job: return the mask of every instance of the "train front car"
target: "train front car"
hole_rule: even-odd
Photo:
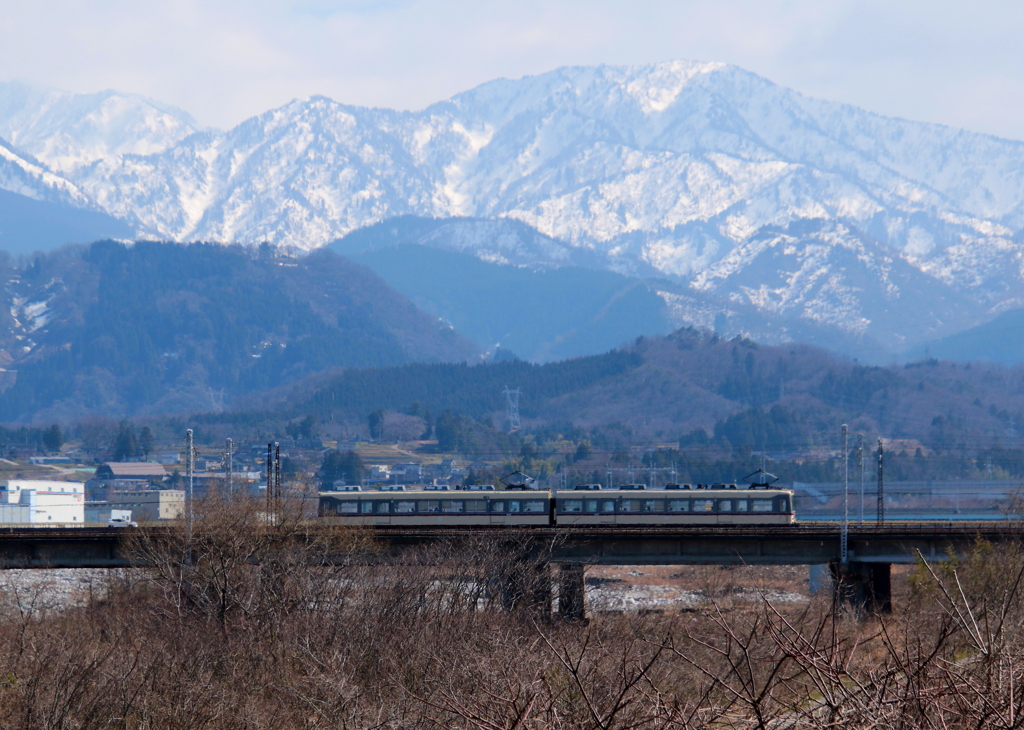
[[[505,525],[518,526],[541,526],[550,524],[551,493],[546,491],[532,490],[495,490],[491,487],[450,491],[446,490],[360,491],[324,492],[320,494],[319,511],[321,519],[326,522],[357,525],[410,527],[421,526],[441,527]]]
[[[559,526],[614,525],[716,525],[789,524],[794,522],[793,494],[790,490],[766,488],[758,489],[740,489],[734,484],[710,485],[669,485],[665,488],[647,489],[630,485],[626,488],[609,489],[559,490],[556,501],[556,521]]]

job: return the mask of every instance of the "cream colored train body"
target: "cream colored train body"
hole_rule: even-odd
[[[558,491],[556,499],[556,520],[558,525],[675,525],[684,524],[707,525],[730,524],[788,524],[794,522],[792,491],[777,489],[727,489],[677,489],[576,491],[572,490]]]
[[[738,489],[733,485],[715,485],[716,488],[624,489],[595,490],[569,489],[554,492],[545,490],[361,491],[324,492],[320,494],[319,513],[323,521],[372,526],[586,526],[617,525],[632,526],[789,524],[794,522],[792,491],[781,489]]]

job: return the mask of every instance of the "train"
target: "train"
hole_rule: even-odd
[[[410,489],[392,486],[371,490],[354,487],[320,493],[319,517],[329,523],[385,527],[426,527],[513,526],[518,527],[567,526],[779,525],[795,523],[793,492],[763,483],[751,484],[742,488],[735,484],[669,484],[654,489],[638,483],[609,488],[590,483],[557,490],[532,489],[522,485],[508,486],[480,485],[451,489],[446,486]]]

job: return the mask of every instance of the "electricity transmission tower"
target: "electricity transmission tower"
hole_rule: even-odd
[[[506,386],[503,392],[506,400],[509,423],[510,432],[514,432],[520,429],[519,402],[521,392],[518,388],[511,390]]]

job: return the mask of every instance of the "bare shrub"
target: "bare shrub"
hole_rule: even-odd
[[[1020,666],[1024,659],[1020,594],[1024,560],[1020,548],[979,545],[968,555],[938,564],[919,563],[906,604],[890,617],[834,612],[827,596],[798,605],[751,600],[725,602],[730,583],[750,588],[760,571],[708,569],[696,577],[707,584],[703,611],[661,616],[595,615],[586,623],[551,622],[549,562],[558,544],[542,544],[528,531],[465,532],[412,550],[384,550],[358,529],[326,530],[305,521],[303,505],[289,503],[271,520],[260,502],[211,499],[196,506],[194,523],[135,535],[132,548],[150,567],[122,574],[102,597],[63,611],[10,613],[0,619],[0,728],[258,728],[262,730],[305,728],[651,729],[656,728],[1009,728],[1021,726]]]
[[[351,528],[313,529],[305,517],[308,510],[301,496],[285,500],[279,513],[270,515],[261,500],[239,494],[228,501],[214,494],[196,504],[191,521],[181,517],[172,527],[162,531],[138,531],[130,534],[125,549],[136,561],[148,566],[149,585],[164,598],[160,605],[178,619],[194,615],[213,619],[223,626],[233,620],[270,621],[298,610],[327,606],[341,600],[344,583],[337,575],[346,555],[369,552],[372,548],[363,531]]]

